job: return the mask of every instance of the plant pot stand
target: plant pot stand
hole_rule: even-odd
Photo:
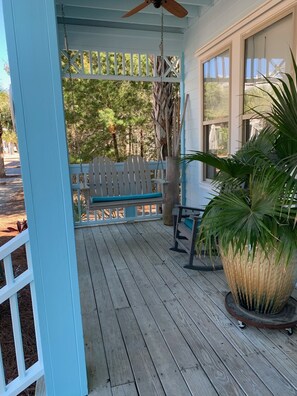
[[[225,306],[228,312],[234,317],[238,320],[239,327],[243,329],[247,325],[253,326],[258,328],[277,329],[286,329],[289,335],[292,335],[294,327],[296,327],[297,323],[297,301],[291,297],[288,302],[285,306],[282,311],[277,314],[258,314],[253,311],[249,311],[240,306],[236,304],[230,291],[226,296],[225,301]]]

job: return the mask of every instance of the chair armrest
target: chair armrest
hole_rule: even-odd
[[[204,209],[191,207],[182,205],[177,205],[173,210],[172,214],[177,217],[177,223],[180,223],[183,218],[192,217],[193,219],[193,216],[198,217],[200,216],[201,212],[204,212]]]
[[[191,207],[182,205],[177,205],[177,208],[181,210],[189,210],[195,212],[203,212],[206,210],[204,209],[195,207]]]

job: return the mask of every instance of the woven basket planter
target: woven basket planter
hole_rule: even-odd
[[[277,314],[283,309],[289,298],[295,286],[297,278],[297,267],[296,256],[287,264],[280,262],[276,263],[273,254],[265,255],[264,252],[258,249],[252,261],[248,254],[248,250],[239,254],[235,254],[230,248],[227,254],[221,254],[224,270],[233,298],[237,304],[250,311],[254,311],[261,314]]]

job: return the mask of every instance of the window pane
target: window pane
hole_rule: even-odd
[[[230,59],[229,50],[226,51],[212,58],[203,64],[203,101],[204,111],[203,115],[204,123],[204,150],[221,157],[226,157],[228,153],[229,127],[228,120],[229,115],[230,91]],[[204,174],[205,178],[210,179],[214,178],[217,170],[209,166],[204,166]]]
[[[258,135],[260,131],[264,128],[264,119],[255,118],[251,118],[243,121],[243,143],[247,142],[251,137],[256,136]]]
[[[216,155],[220,157],[226,157],[228,153],[228,124],[226,121],[225,123],[213,124],[205,126],[206,134],[206,151]]]
[[[228,117],[229,113],[229,88],[230,66],[230,62],[229,49],[223,53],[215,57],[204,63],[203,68],[203,85],[204,121],[214,120],[216,119]]]
[[[251,113],[253,108],[261,112],[269,110],[269,105],[270,101],[265,93],[258,89],[259,87],[265,90],[269,90],[269,86],[266,82],[263,76],[275,79],[284,77],[283,73],[290,71],[291,63],[290,49],[293,45],[293,32],[292,15],[291,14],[254,35],[248,38],[245,42],[245,66],[244,109],[244,113]]]
[[[227,157],[228,153],[228,140],[229,136],[228,121],[223,123],[214,123],[210,125],[205,125],[204,129],[205,133],[205,145],[206,143],[205,151],[216,155],[219,157]],[[217,171],[217,170],[210,166],[205,166],[205,177],[211,179],[213,178]]]

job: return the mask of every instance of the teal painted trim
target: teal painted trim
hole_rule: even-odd
[[[134,220],[137,216],[136,210],[137,210],[135,206],[129,206],[131,207],[124,208],[125,217],[126,217],[128,221],[132,221],[133,218]]]
[[[122,201],[137,200],[154,198],[158,198],[162,197],[162,193],[149,193],[145,194],[128,195],[116,196],[110,196],[112,197],[104,196],[106,197],[99,196],[95,196],[91,198],[91,202],[93,203],[100,202],[111,202]]]
[[[55,4],[53,0],[5,0],[3,3],[16,122],[19,140],[26,209],[28,219],[34,276],[35,281],[47,394],[51,396],[84,396],[88,394],[87,385],[81,313],[80,306],[71,194],[62,95],[56,23]]]
[[[181,107],[181,111],[183,111],[185,103],[185,70],[184,53],[182,53],[181,60],[181,81],[180,85]],[[182,162],[181,169],[181,189],[182,205],[186,205],[186,166],[185,162]],[[185,123],[186,125],[186,120],[185,120],[181,133],[181,155],[182,157],[185,153],[186,135],[185,130],[186,132]]]

